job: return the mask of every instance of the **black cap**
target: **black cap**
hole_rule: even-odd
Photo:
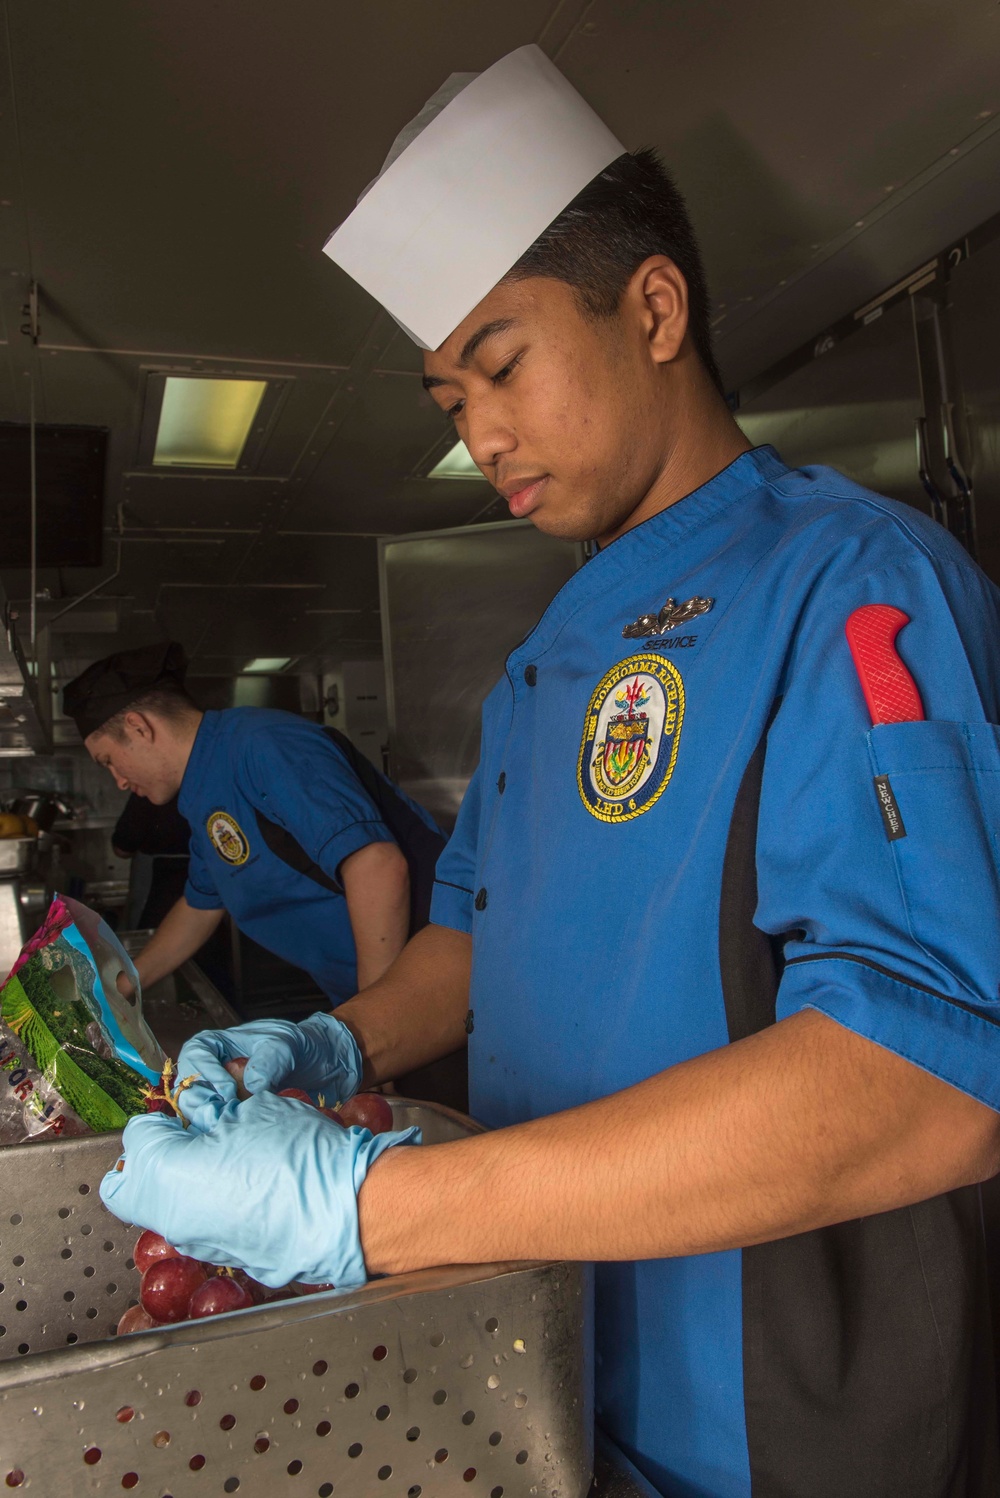
[[[141,696],[159,687],[182,687],[187,667],[187,656],[178,642],[165,642],[114,654],[94,663],[64,688],[63,697],[64,713],[73,719],[84,740]]]

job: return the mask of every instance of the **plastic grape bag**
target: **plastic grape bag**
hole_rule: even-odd
[[[147,1088],[158,1086],[166,1058],[142,1016],[139,979],[132,961],[103,919],[77,901],[56,895],[42,927],[23,949],[0,992],[0,1146],[119,1129],[135,1114],[147,1111]],[[127,1000],[118,991],[117,978],[123,972],[131,982],[135,997]]]

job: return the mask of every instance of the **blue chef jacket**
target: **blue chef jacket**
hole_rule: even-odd
[[[432,920],[473,934],[471,1112],[498,1127],[590,1102],[810,1006],[1000,1110],[1000,651],[1000,595],[950,536],[915,511],[867,492],[827,468],[788,469],[771,448],[747,452],[705,486],[602,549],[558,594],[483,707],[481,763],[438,871]],[[597,1419],[659,1491],[674,1498],[981,1498],[999,1491],[978,1195],[974,1187],[911,1208],[742,1251],[597,1267]],[[843,630],[849,614],[865,603],[892,603],[911,617],[896,642],[921,691],[927,720],[873,728]],[[660,610],[669,596],[692,617],[660,636],[624,639],[623,627]],[[890,838],[873,782],[884,775],[905,834]]]
[[[306,970],[335,1004],[356,993],[356,955],[346,899],[279,858],[262,834],[257,813],[293,837],[326,877],[337,884],[341,862],[370,843],[396,840],[344,755],[320,726],[285,712],[247,707],[204,713],[184,775],[178,805],[191,828],[189,877],[184,896],[194,908],[227,909],[241,930],[269,951]],[[432,830],[435,825],[426,812],[394,788],[397,796]]]

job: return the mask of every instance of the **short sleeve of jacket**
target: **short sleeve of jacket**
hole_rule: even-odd
[[[854,584],[816,590],[801,619],[779,706],[768,733],[759,812],[757,849],[758,927],[785,940],[786,961],[778,992],[777,1019],[809,1006],[1000,1110],[1000,760],[1000,658],[1000,595],[975,567],[913,555],[902,565],[871,572]],[[853,609],[871,603],[893,604],[910,617],[895,643],[921,694],[926,720],[873,726],[843,628]]]
[[[254,734],[244,749],[240,772],[242,789],[254,806],[269,820],[284,828],[331,879],[339,879],[339,867],[346,858],[372,842],[395,842],[391,833],[344,755],[328,737],[313,726],[293,719]]]
[[[197,838],[192,837],[190,849],[190,859],[184,897],[192,908],[204,910],[223,909],[223,902],[213,881],[211,871],[202,851],[199,847]]]
[[[430,918],[432,923],[468,933],[472,931],[475,876],[481,807],[480,772],[478,767],[464,795],[454,831],[437,863]]]

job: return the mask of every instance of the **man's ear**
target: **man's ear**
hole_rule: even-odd
[[[152,743],[156,736],[155,723],[143,713],[135,711],[130,711],[125,714],[124,723],[133,735],[146,741]]]
[[[685,276],[668,256],[651,256],[639,266],[631,278],[625,294],[633,303],[639,314],[653,361],[659,364],[671,363],[678,356],[688,327],[688,290]]]

